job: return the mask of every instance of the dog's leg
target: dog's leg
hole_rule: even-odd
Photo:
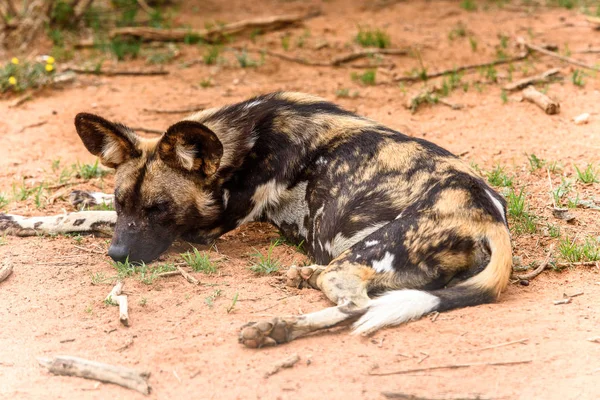
[[[318,265],[313,265],[301,267],[293,266],[292,265],[286,274],[286,282],[287,286],[299,288],[311,287],[315,289],[319,289],[317,282],[317,277],[327,268],[324,266]]]
[[[317,274],[316,286],[322,290],[329,299],[338,305],[320,311],[299,316],[282,317],[256,323],[250,323],[243,327],[240,336],[240,342],[249,347],[255,348],[270,345],[285,343],[313,332],[320,330],[348,324],[355,320],[366,312],[366,306],[369,300],[367,293],[368,283],[376,273],[372,268],[349,262],[343,255]],[[317,265],[313,272],[319,271]],[[308,281],[312,281],[310,275]]]
[[[52,216],[32,217],[26,217],[15,215],[0,213],[0,234],[6,234],[18,236],[33,236],[41,234],[89,233],[99,233],[108,234],[112,229],[116,223],[117,215],[115,211],[81,211]]]
[[[72,205],[82,207],[87,207],[99,205],[114,206],[114,195],[100,192],[92,192],[77,190],[73,190],[70,194],[69,198]]]

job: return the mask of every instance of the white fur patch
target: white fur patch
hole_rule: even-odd
[[[500,201],[494,197],[492,193],[488,190],[486,188],[486,193],[490,198],[499,211],[504,221],[505,222],[506,222],[506,218],[503,207]]]
[[[379,242],[378,240],[369,240],[371,241],[366,241],[365,243],[365,247],[371,247],[376,245],[380,243]]]
[[[242,219],[238,221],[238,226],[244,223],[249,222],[260,216],[267,207],[272,206],[277,206],[282,196],[286,189],[286,184],[277,183],[275,180],[271,180],[257,187],[253,196],[252,199],[254,206],[248,215]]]
[[[328,162],[324,157],[320,157],[316,160],[315,164],[318,165],[327,165],[328,163]]]
[[[124,160],[123,150],[118,141],[116,141],[105,135],[103,143],[102,152],[100,157],[104,163],[111,163],[117,165],[121,164]]]
[[[331,242],[329,241],[326,242],[324,247],[330,254],[334,258],[357,243],[362,240],[369,235],[382,227],[389,222],[383,222],[368,227],[355,233],[352,237],[345,237],[342,233],[338,233]]]
[[[223,208],[226,209],[227,207],[230,195],[229,191],[225,189],[223,191]]]
[[[194,149],[180,144],[176,144],[175,148],[175,152],[178,159],[182,166],[189,171],[193,169],[196,153]]]
[[[263,103],[265,101],[263,100],[255,100],[248,103],[243,107],[246,109],[248,109],[259,105]]]
[[[396,325],[416,319],[426,314],[436,310],[440,303],[440,298],[423,291],[413,290],[397,290],[386,293],[375,299],[371,300],[368,304],[368,310],[353,326],[353,334],[368,334],[386,326],[391,326]]]
[[[295,224],[298,228],[299,235],[305,238],[308,236],[308,230],[304,223],[305,217],[309,216],[309,211],[308,204],[306,200],[306,192],[308,181],[304,181],[299,183],[289,190],[285,191],[281,194],[278,207],[269,207],[267,210],[267,216],[277,225],[282,223]]]
[[[395,257],[392,253],[388,252],[386,252],[384,256],[381,260],[372,262],[372,267],[379,273],[386,272],[390,272],[394,270],[393,268],[393,264]]]

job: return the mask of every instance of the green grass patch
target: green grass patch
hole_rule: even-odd
[[[355,81],[362,83],[364,85],[375,85],[376,83],[376,70],[374,69],[370,69],[361,74],[355,72],[351,74],[351,78]]]
[[[513,188],[509,191],[506,197],[508,214],[510,221],[510,226],[512,231],[517,234],[530,233],[535,233],[537,230],[537,217],[531,213],[529,211],[524,190],[522,187],[518,193]]]
[[[577,242],[575,239],[571,240],[568,236],[559,241],[558,250],[562,258],[568,262],[575,262],[596,261],[600,260],[600,244],[598,240],[594,238],[586,238],[584,242]]]
[[[496,187],[513,187],[513,177],[508,175],[505,171],[503,167],[497,165],[494,169],[486,174],[487,176],[488,182],[492,185]]]
[[[590,184],[599,182],[598,179],[598,171],[592,164],[588,164],[585,169],[581,170],[576,165],[575,167],[577,175],[577,179],[585,184]]]
[[[269,247],[266,254],[263,254],[255,249],[256,253],[251,256],[256,260],[250,267],[251,271],[258,275],[268,275],[279,271],[280,265],[280,261],[274,258],[272,253],[274,248],[279,245],[279,241],[274,241]]]
[[[180,254],[186,264],[195,272],[201,272],[205,274],[212,274],[216,273],[218,269],[217,265],[210,260],[209,255],[205,252],[201,252],[194,248],[192,253],[190,251]]]
[[[355,42],[361,46],[369,48],[370,47],[381,48],[381,49],[390,47],[391,43],[390,36],[384,31],[380,29],[372,29],[363,27],[359,27],[359,30],[355,38]]]

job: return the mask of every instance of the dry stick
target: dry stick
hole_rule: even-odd
[[[42,121],[28,125],[25,126],[21,128],[22,129],[18,132],[20,133],[24,132],[27,129],[37,127],[44,125],[49,122],[46,120],[44,120]]]
[[[198,285],[200,282],[194,277],[181,268],[182,267],[177,266],[177,269],[182,276],[189,282],[195,285]]]
[[[289,357],[276,363],[273,366],[270,370],[265,373],[264,377],[267,378],[275,374],[281,370],[283,368],[290,368],[294,366],[300,359],[299,355],[298,354],[294,354]]]
[[[406,76],[398,77],[394,78],[394,81],[401,82],[410,82],[417,81],[425,79],[429,79],[453,73],[477,69],[487,67],[505,64],[525,60],[529,55],[529,53],[525,53],[518,56],[512,58],[501,60],[496,60],[491,62],[485,63],[465,65],[450,69],[448,69],[425,75],[426,76]]]
[[[600,69],[569,57],[563,56],[553,51],[548,50],[542,47],[525,42],[524,42],[522,38],[518,41],[523,44],[527,49],[541,53],[561,60],[574,65],[580,66],[580,67],[596,71],[600,71]]]
[[[219,39],[226,35],[239,34],[248,31],[260,30],[264,32],[281,29],[288,26],[297,24],[306,19],[314,17],[320,14],[320,12],[310,12],[312,13],[301,15],[285,15],[266,17],[240,21],[209,29],[193,30],[188,29],[168,30],[145,27],[131,27],[117,28],[110,31],[110,38],[125,35],[137,37],[149,41],[182,41],[191,36],[196,36],[201,38],[206,41],[214,41]]]
[[[380,392],[383,396],[389,399],[412,400],[438,400],[438,399],[427,397],[423,397],[416,395],[399,392]],[[480,397],[470,398],[462,396],[454,399],[450,398],[445,398],[445,400],[485,400]]]
[[[542,109],[545,113],[549,115],[558,114],[560,111],[560,104],[544,94],[535,89],[533,86],[528,86],[522,93],[523,99],[531,102],[535,104]]]
[[[409,53],[407,49],[378,49],[376,48],[360,50],[352,53],[336,57],[329,61],[312,61],[302,58],[292,56],[268,50],[233,48],[234,50],[243,51],[243,50],[255,52],[272,56],[283,60],[297,63],[309,66],[340,66],[346,63],[375,54],[394,55],[405,55]],[[360,68],[366,68],[373,67],[372,65],[361,65]]]
[[[143,108],[143,111],[147,112],[151,112],[159,114],[180,114],[191,113],[201,111],[205,109],[205,105],[198,105],[198,106],[182,109],[173,109],[169,110],[157,109]]]
[[[551,76],[558,74],[561,70],[558,68],[553,68],[548,70],[541,74],[525,78],[520,80],[516,82],[505,85],[503,89],[509,91],[519,90],[524,88],[530,85],[545,82],[547,82]]]
[[[453,369],[466,368],[474,366],[499,366],[514,365],[530,363],[533,361],[531,360],[522,360],[518,361],[496,362],[464,363],[466,364],[454,364],[421,368],[412,369],[389,372],[375,373],[369,373],[369,375],[376,376],[385,376],[399,374],[404,374],[427,371],[433,370],[446,369]]]
[[[129,326],[128,305],[127,296],[121,294],[124,283],[121,281],[117,281],[117,282],[111,291],[108,295],[105,300],[107,303],[119,306],[119,319],[121,323],[125,326]]]
[[[45,358],[38,358],[39,364],[47,368],[52,373],[58,375],[76,376],[119,385],[123,387],[135,390],[146,395],[150,394],[150,387],[148,383],[150,372],[140,372],[133,369],[96,362],[76,357],[66,356],[58,356],[53,359]]]
[[[7,279],[11,274],[13,270],[13,264],[11,263],[5,262],[0,268],[0,282],[1,282]]]
[[[466,353],[483,351],[486,350],[493,349],[497,348],[525,342],[529,340],[528,338],[524,338],[524,339],[517,340],[489,346],[466,351]]]
[[[156,11],[151,7],[148,4],[145,0],[137,0],[138,5],[147,13],[151,15]]]
[[[170,71],[162,70],[135,71],[123,70],[119,71],[119,70],[108,71],[100,70],[92,70],[81,68],[75,67],[71,67],[66,70],[81,74],[101,75],[108,76],[149,76],[168,75]]]
[[[544,261],[534,270],[526,274],[522,275],[513,275],[513,279],[524,280],[530,280],[536,277],[542,273],[546,268],[549,264],[550,260],[551,259],[554,247],[553,243],[549,248],[548,254]]]
[[[598,266],[599,262],[600,261],[584,261],[582,262],[568,262],[556,263],[555,265],[559,267],[579,266]]]
[[[362,58],[377,54],[388,55],[405,55],[409,54],[409,51],[405,49],[386,49],[370,48],[368,49],[360,50],[349,54],[340,56],[333,59],[329,62],[333,66],[337,66]]]
[[[600,53],[600,48],[589,48],[582,50],[574,51],[574,53],[583,54],[589,54]]]

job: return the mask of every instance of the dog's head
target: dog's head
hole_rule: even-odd
[[[120,124],[110,122],[96,115],[81,113],[75,117],[76,129],[86,148],[93,154],[99,157],[103,165],[116,169],[115,186],[115,206],[118,217],[113,238],[108,254],[115,260],[150,261],[156,258],[170,246],[177,237],[209,241],[217,237],[220,232],[215,231],[214,226],[223,208],[221,197],[215,194],[220,189],[217,173],[224,148],[215,134],[202,123],[191,121],[182,121],[173,125],[158,139],[150,139],[139,137],[130,129]]]

